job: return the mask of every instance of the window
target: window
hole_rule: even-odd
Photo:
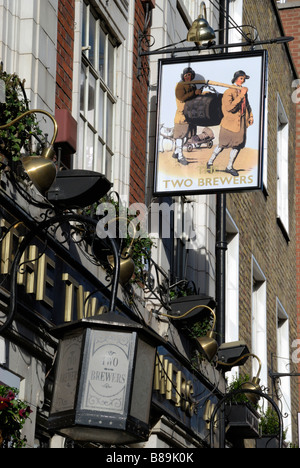
[[[174,217],[173,221],[174,223],[174,268],[173,275],[176,280],[181,280],[187,278],[187,271],[189,250],[188,249],[191,238],[193,223],[193,211],[190,203],[185,203],[182,197],[179,202],[175,204]]]
[[[229,3],[229,14],[230,16],[234,21],[239,26],[243,24],[243,6],[244,0],[230,0]],[[234,28],[229,30],[229,43],[236,43],[241,42],[243,38],[239,32]],[[239,47],[238,49],[234,49],[236,50],[240,50]],[[229,25],[232,26],[232,24]]]
[[[17,376],[8,370],[7,370],[2,367],[0,367],[0,384],[15,388],[20,389],[20,385],[21,379]]]
[[[288,373],[292,371],[290,367],[290,357],[289,322],[288,315],[279,300],[277,298],[277,369],[279,373]],[[291,419],[291,378],[288,376],[284,376],[280,381],[280,392],[282,408],[281,407],[282,413],[288,415],[284,420],[284,425],[287,430],[287,440],[292,440],[291,427],[292,422]]]
[[[268,382],[267,351],[267,329],[266,290],[266,279],[256,260],[252,257],[252,348],[251,346],[252,352],[262,361],[262,368],[260,376],[262,385],[267,386]],[[256,376],[258,371],[258,363],[256,359],[253,359],[253,369],[252,367],[253,376]]]
[[[1,337],[0,338],[0,365],[5,363],[6,361],[6,350],[5,339]]]
[[[201,4],[203,3],[207,3],[200,0],[180,0],[176,3],[179,5],[176,6],[180,8],[181,5],[180,4],[183,4],[184,7],[188,13],[191,19],[194,20],[199,16],[201,9]]]
[[[225,343],[239,341],[239,232],[237,227],[230,215],[227,212],[226,225],[227,248],[226,255],[226,312],[225,335]],[[235,367],[225,375],[229,382],[239,375],[239,367]]]
[[[289,126],[287,117],[280,98],[278,95],[278,120],[277,143],[277,212],[278,220],[288,235],[289,233],[289,207],[288,198],[289,193],[288,176],[288,166],[289,132]]]
[[[80,97],[80,121],[78,149],[78,165],[84,169],[97,171],[103,173],[110,179],[111,177],[114,134],[114,106],[116,102],[115,91],[115,67],[116,41],[109,32],[104,23],[88,4],[83,3],[82,29],[82,51]]]
[[[226,254],[226,272],[227,270],[226,279],[226,323],[225,327],[226,333],[226,342],[233,342],[239,340],[239,232],[234,222],[227,212],[226,228],[227,234],[227,242],[228,246]]]

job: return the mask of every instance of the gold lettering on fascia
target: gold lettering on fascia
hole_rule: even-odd
[[[85,291],[84,287],[77,282],[70,274],[64,273],[62,276],[62,280],[65,284],[65,307],[64,322],[71,322],[73,317],[74,309],[77,314],[76,320],[80,320],[83,318],[92,317],[98,315],[102,315],[106,310],[106,306],[99,306],[98,298],[90,295],[92,294],[88,291]]]
[[[209,430],[210,430],[211,424],[211,419],[216,406],[212,401],[208,400],[205,406],[203,418],[206,424],[206,429]],[[214,422],[214,429],[216,429],[218,428],[218,424],[217,415],[215,415]]]
[[[194,410],[194,402],[193,397],[194,391],[192,381],[187,379],[183,372],[176,366],[162,355],[156,357],[154,381],[154,390],[159,392],[159,394],[164,396],[166,400],[171,401],[175,406],[179,408],[189,416],[193,416]]]
[[[9,230],[5,236],[1,244],[1,265],[0,272],[4,275],[9,274],[12,264],[14,256],[13,253],[15,244],[20,242],[20,237],[17,231],[17,226],[22,223],[16,223],[16,225],[10,229],[10,225],[7,221],[2,219],[1,222],[1,227]]]
[[[21,258],[19,269],[17,276],[17,284],[25,287],[26,294],[35,294],[36,290],[37,267],[38,249],[36,245],[32,245],[25,251]]]
[[[40,255],[37,245],[30,245],[24,252],[20,261],[19,269],[17,275],[17,284],[24,287],[26,294],[35,295],[35,299],[52,308],[54,307],[54,299],[55,289],[54,287],[55,261],[46,254]],[[98,298],[93,295],[88,291],[75,279],[68,273],[63,273],[61,282],[65,283],[64,291],[65,297],[64,321],[68,322],[72,321],[75,310],[77,320],[87,317],[101,315],[107,311],[107,307],[100,304]],[[0,226],[8,230],[0,246],[1,259],[0,260],[0,274],[7,275],[10,273],[14,257],[14,252],[23,239],[18,232],[18,227],[24,223],[19,222],[12,227],[6,220],[2,219]]]
[[[17,275],[17,284],[25,287],[25,292],[28,294],[36,294],[36,301],[42,301],[50,307],[53,308],[53,301],[47,293],[48,287],[53,288],[54,284],[53,280],[48,276],[48,268],[55,269],[55,262],[45,255],[42,255],[39,259],[38,249],[36,245],[31,245],[26,250],[22,256]],[[17,223],[12,228],[7,221],[2,219],[1,222],[1,227],[5,227],[8,231],[5,236],[1,244],[1,264],[0,271],[2,275],[7,275],[10,273],[14,257],[16,246],[20,245],[23,239],[19,234],[17,229],[21,223]]]
[[[51,268],[54,272],[55,266],[55,262],[51,259],[44,253],[39,260],[38,265],[38,270],[36,298],[37,301],[42,301],[52,308],[53,308],[53,301],[47,294],[47,288],[54,288],[54,282],[47,273]]]

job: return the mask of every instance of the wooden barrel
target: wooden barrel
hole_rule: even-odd
[[[208,127],[213,126],[220,125],[221,121],[223,117],[222,108],[222,94],[210,93],[206,93],[185,103],[184,114],[186,118],[189,123],[194,125]]]

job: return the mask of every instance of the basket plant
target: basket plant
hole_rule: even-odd
[[[11,448],[23,448],[26,444],[26,438],[22,438],[21,430],[32,412],[29,406],[21,400],[17,398],[18,392],[16,388],[0,385],[0,448],[5,441],[11,442]]]
[[[261,415],[260,424],[260,425],[262,436],[278,436],[280,427],[279,423],[278,416],[274,409],[268,407],[266,411]],[[283,441],[284,439],[285,441],[286,437],[287,430],[283,430]]]

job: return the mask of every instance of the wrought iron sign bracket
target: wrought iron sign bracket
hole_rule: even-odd
[[[170,54],[172,57],[175,54],[187,54],[193,52],[201,53],[202,51],[215,50],[226,50],[236,48],[250,47],[253,51],[255,47],[260,46],[274,44],[284,44],[293,41],[295,37],[287,36],[264,40],[246,40],[248,41],[229,44],[216,44],[215,41],[210,41],[206,44],[202,45],[196,45],[189,47],[176,47],[176,45],[181,44],[187,40],[185,39],[175,44],[170,45],[153,50],[148,50],[151,46],[150,38],[153,36],[140,32],[138,42],[138,79],[142,76],[145,69],[143,66],[144,63],[142,59],[144,57],[158,55]],[[147,61],[147,69],[149,69],[149,65]],[[153,38],[153,45],[155,41]]]
[[[191,52],[199,52],[203,51],[221,49],[251,47],[251,48],[262,45],[279,44],[287,43],[293,41],[294,37],[285,36],[272,39],[257,41],[250,41],[228,44],[221,44],[209,43],[206,45],[201,46],[185,47],[172,47],[168,46],[164,47],[154,50],[143,51],[140,46],[139,51],[139,56],[146,56],[168,54],[184,53]],[[179,43],[185,42],[184,40]]]

